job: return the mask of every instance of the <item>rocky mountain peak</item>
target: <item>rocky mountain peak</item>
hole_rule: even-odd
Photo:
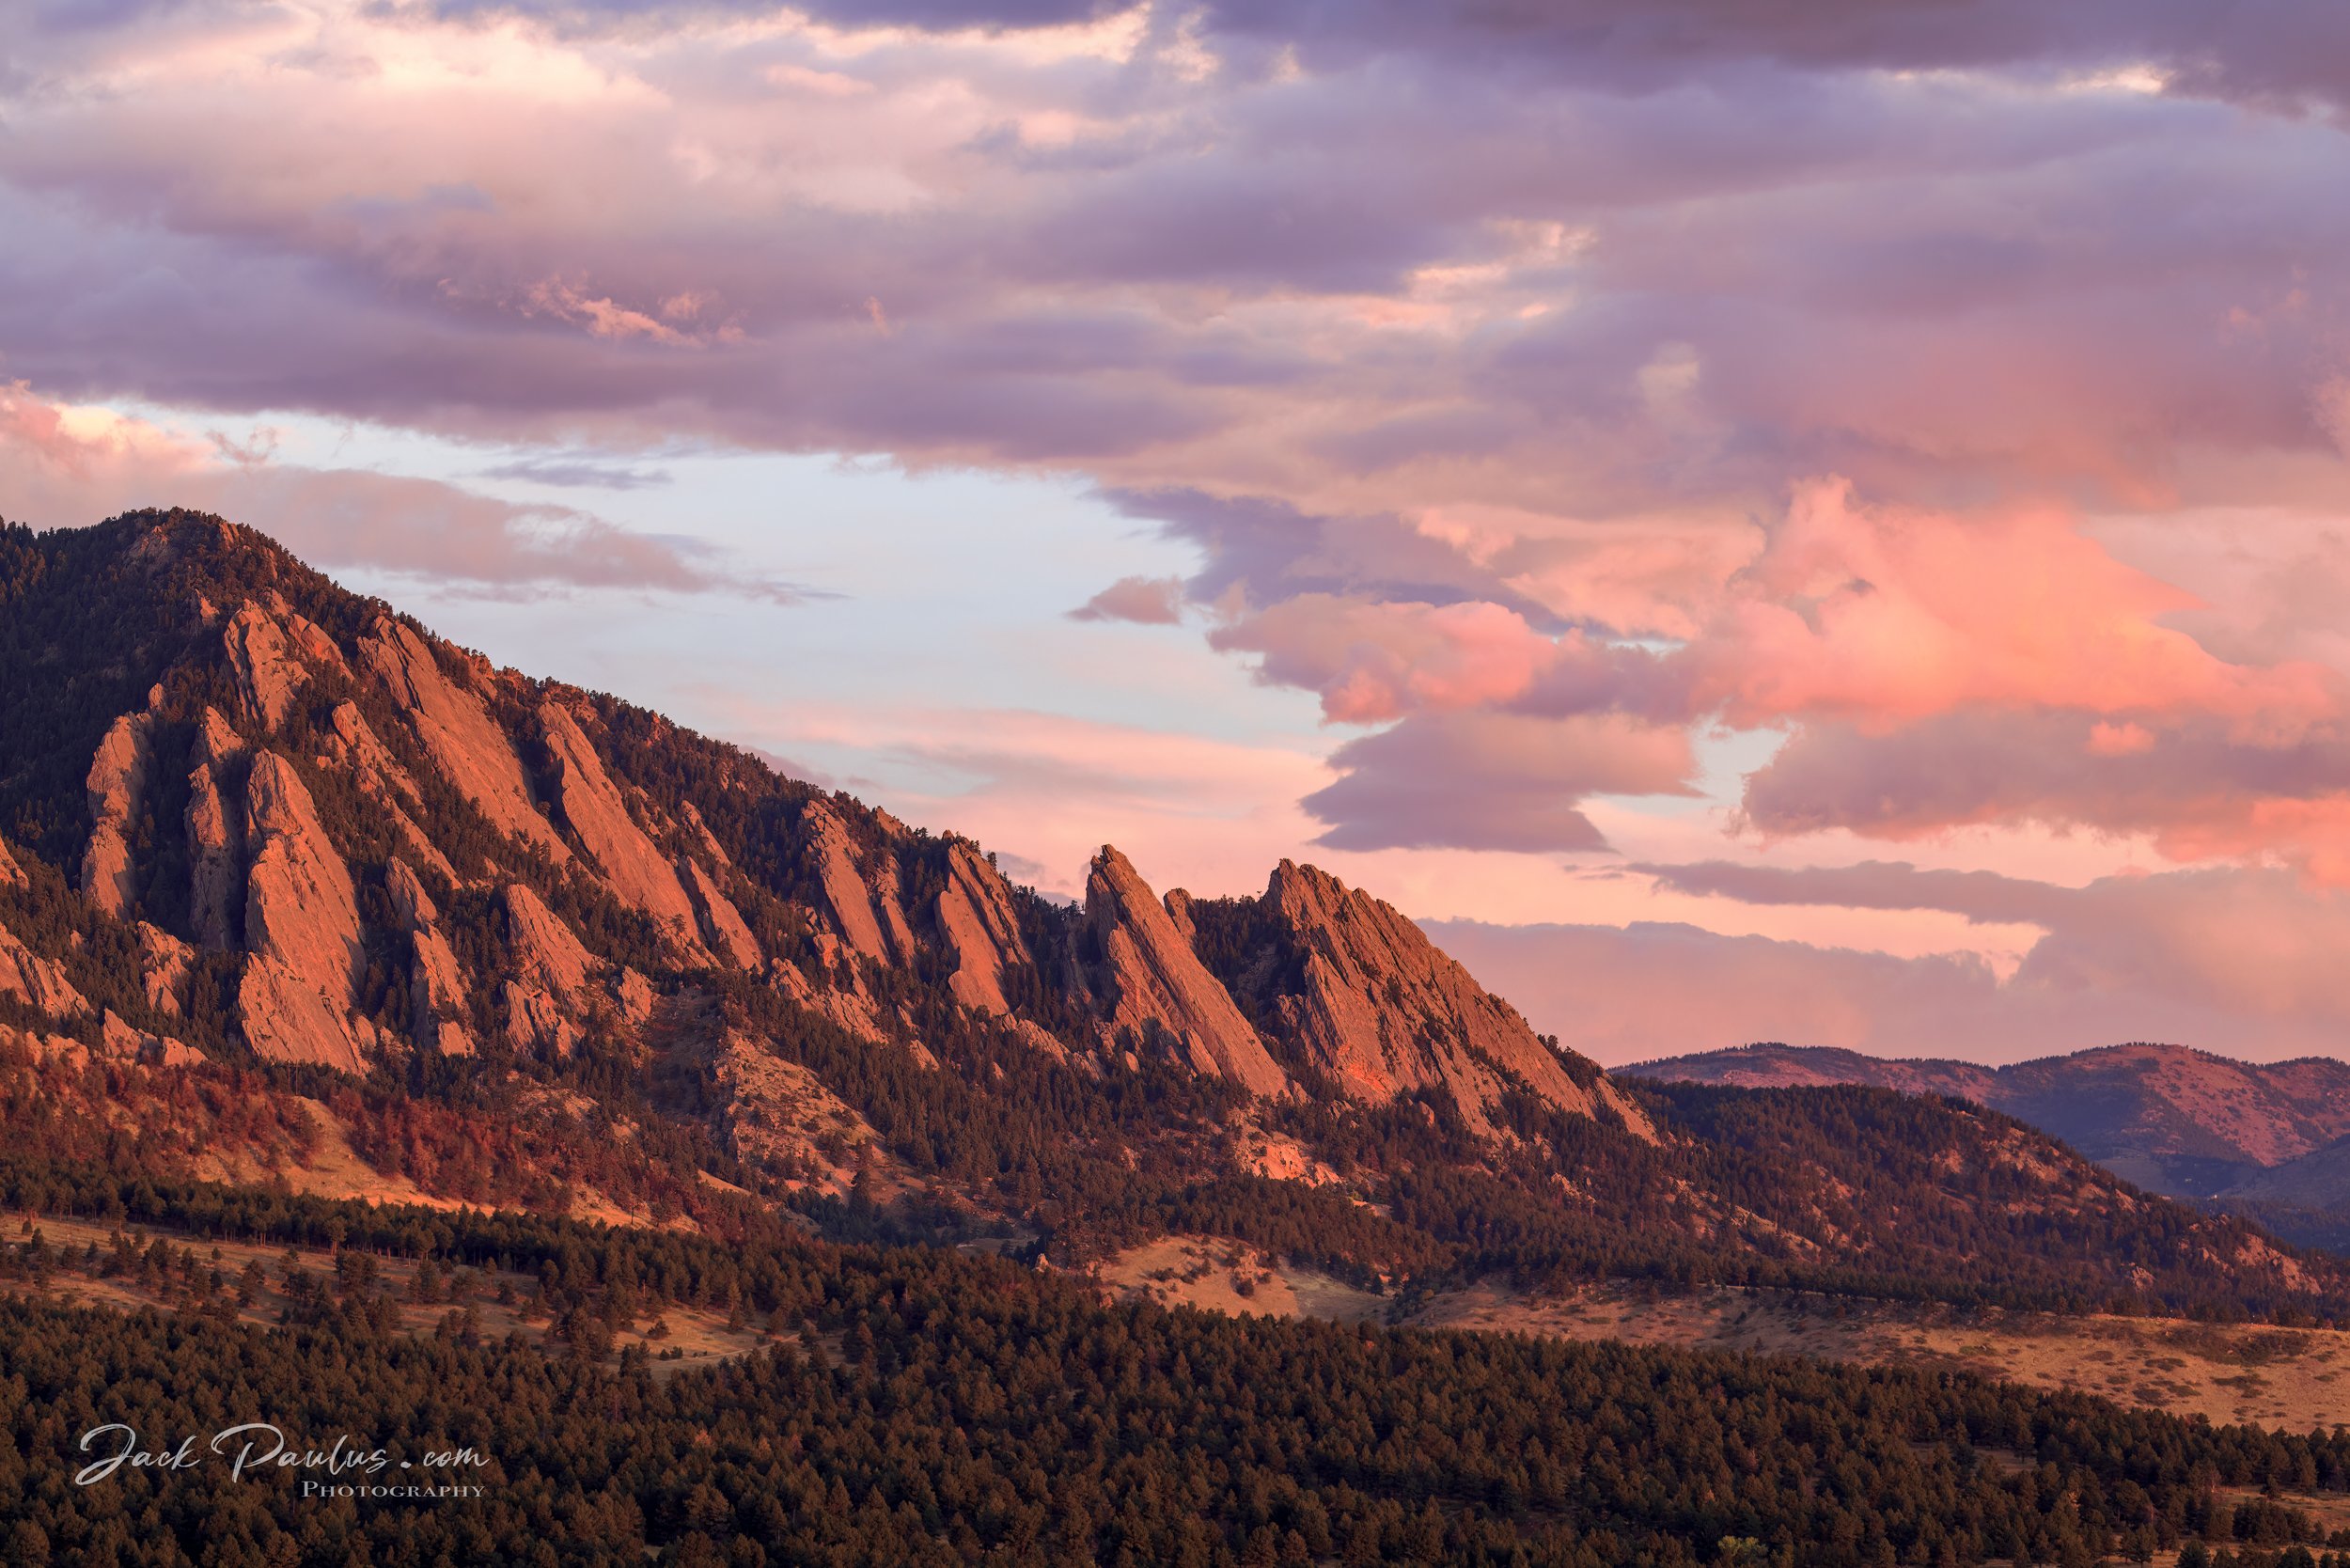
[[[93,902],[126,919],[160,918],[178,940],[241,960],[245,1034],[264,1055],[365,1071],[401,1043],[457,1055],[499,1036],[518,1051],[560,1058],[588,1034],[646,1014],[650,983],[675,995],[703,970],[752,977],[866,1043],[937,1061],[918,1035],[948,1011],[1089,1073],[1141,1052],[1268,1097],[1296,1090],[1277,1052],[1303,1051],[1344,1097],[1368,1104],[1432,1087],[1457,1100],[1475,1129],[1512,1083],[1583,1113],[1607,1097],[1393,909],[1312,867],[1286,861],[1274,871],[1243,945],[1275,942],[1280,963],[1228,971],[1213,927],[1230,900],[1158,899],[1125,855],[1104,845],[1073,918],[1006,881],[979,845],[922,831],[845,796],[822,796],[613,699],[496,669],[373,603],[345,594],[258,536],[211,520],[169,517],[100,530],[171,605],[194,593],[200,635],[178,619],[147,702],[91,736],[78,871]],[[175,817],[167,854],[148,825],[159,807]]]
[[[1106,1009],[1105,1037],[1113,1041],[1168,1042],[1178,1056],[1204,1074],[1233,1080],[1261,1096],[1282,1093],[1289,1080],[1226,990],[1203,965],[1194,949],[1125,855],[1105,844],[1090,865],[1084,908],[1092,941],[1103,956],[1098,986]]]
[[[1584,1115],[1597,1114],[1600,1070],[1575,1058],[1579,1079],[1514,1009],[1479,985],[1465,967],[1434,947],[1418,926],[1383,901],[1348,887],[1325,871],[1283,859],[1272,874],[1263,899],[1304,955],[1301,989],[1278,1000],[1285,1019],[1315,1060],[1351,1098],[1375,1102],[1424,1087],[1448,1090],[1473,1127],[1490,1131],[1487,1116],[1512,1079],[1559,1108]]]

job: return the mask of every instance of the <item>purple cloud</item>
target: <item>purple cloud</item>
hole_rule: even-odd
[[[1181,622],[1183,603],[1182,580],[1174,578],[1155,578],[1137,575],[1120,579],[1068,614],[1070,619],[1083,621],[1123,621],[1140,624],[1169,625]]]

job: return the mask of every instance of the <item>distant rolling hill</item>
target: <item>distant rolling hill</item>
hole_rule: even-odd
[[[1755,1088],[1859,1085],[1952,1096],[2008,1113],[2061,1139],[2107,1168],[2150,1190],[2204,1202],[2253,1209],[2292,1232],[2334,1235],[2343,1227],[2317,1216],[2338,1210],[2350,1221],[2350,1061],[2316,1057],[2267,1064],[2244,1062],[2181,1045],[2124,1043],[1996,1068],[1953,1060],[1876,1058],[1847,1050],[1765,1043],[1658,1060],[1618,1070],[1619,1077]]]

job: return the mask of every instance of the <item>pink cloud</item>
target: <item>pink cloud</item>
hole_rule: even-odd
[[[1258,611],[1244,613],[1210,634],[1213,647],[1261,655],[1261,673],[1269,682],[1318,690],[1327,719],[1366,725],[1394,719],[1411,712],[1477,707],[1508,701],[1523,693],[1561,656],[1556,645],[1511,609],[1481,601],[1449,604],[1366,601],[1322,593],[1302,593]]]
[[[2278,744],[2342,710],[2342,680],[2309,662],[2246,667],[2222,661],[2162,619],[2197,603],[2182,590],[2123,565],[2058,510],[2019,510],[1961,515],[1857,504],[1848,484],[1830,480],[1801,486],[1767,549],[1739,578],[1735,602],[1689,651],[1700,702],[1743,726],[1791,718],[1847,720],[1871,732],[1969,706],[2038,707],[2107,714],[2224,714],[2245,740]],[[2141,722],[2097,729],[2106,755],[2119,739],[2141,752],[2152,743]]]
[[[1107,587],[1068,615],[1072,619],[1094,621],[1123,621],[1141,624],[1172,625],[1182,620],[1183,588],[1181,579],[1128,576]]]
[[[1213,640],[1361,733],[1319,764],[1251,774],[1292,826],[1306,797],[1334,843],[1597,852],[1594,798],[1715,789],[1756,835],[1919,839],[1971,823],[2131,836],[2172,856],[2283,863],[2320,879],[2350,878],[2343,555],[2321,538],[2350,508],[2342,390],[2350,259],[2339,144],[2341,24],[2315,0],[2286,0],[2220,36],[2175,6],[1576,4],[1538,16],[1390,6],[1090,13],[1066,7],[895,8],[887,28],[803,13],[587,1],[390,8],[330,2],[265,13],[179,7],[22,29],[0,96],[0,349],[48,395],[238,413],[282,407],[485,439],[885,453],[901,463],[1079,474],[1201,552],[1196,577],[1114,584],[1078,614],[1167,623],[1197,603]],[[474,581],[711,587],[721,565],[567,508],[519,508],[431,480],[299,468],[37,401],[8,414],[9,510],[62,523],[155,499],[228,510],[322,558]],[[1698,747],[1725,724],[1785,736],[1742,787],[1700,776]],[[998,757],[1001,810],[1075,786]]]
[[[718,560],[681,542],[635,535],[573,508],[517,505],[436,479],[352,469],[324,469],[273,462],[266,438],[246,445],[169,430],[143,419],[47,400],[21,383],[0,387],[0,512],[42,526],[80,526],[137,508],[176,506],[219,513],[261,530],[322,568],[362,566],[505,593],[560,585],[627,587],[686,592],[733,591],[790,604],[809,596],[796,585],[731,575]]]
[[[2350,893],[2312,887],[2283,870],[2219,869],[2102,878],[2077,889],[1981,872],[1922,871],[1902,863],[1784,869],[1719,863],[1643,869],[1672,888],[1752,903],[1949,910],[1977,920],[2031,922],[2045,932],[2007,978],[1966,954],[1906,959],[1656,925],[1606,933],[1573,928],[1445,926],[1467,949],[1499,966],[1496,975],[1553,1005],[1607,1020],[1616,1061],[1708,1047],[1675,1043],[1687,1037],[1734,1044],[1751,1039],[2002,1060],[2134,1038],[2181,1041],[2255,1056],[2338,1046],[2339,1032],[2350,1024],[2350,1000],[2338,982],[2339,953],[2350,945]],[[1684,965],[1679,986],[1659,985],[1644,1015],[1636,994],[1668,962]]]

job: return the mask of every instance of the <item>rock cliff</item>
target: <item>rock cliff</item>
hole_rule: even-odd
[[[624,799],[573,716],[556,702],[540,702],[537,713],[552,765],[556,796],[564,817],[600,878],[622,902],[652,917],[663,929],[682,964],[707,966],[713,960],[698,939],[697,912],[674,869],[631,816]]]
[[[559,863],[569,860],[569,851],[535,805],[514,743],[494,719],[478,693],[452,681],[442,669],[430,646],[415,631],[388,617],[379,617],[359,642],[361,662],[405,714],[421,745],[442,775],[498,829],[533,845]]]
[[[1289,1088],[1287,1077],[1222,985],[1207,971],[1167,911],[1122,854],[1106,844],[1090,866],[1085,905],[1089,938],[1102,954],[1095,983],[1105,1015],[1104,1038],[1116,1048],[1133,1049],[1162,1042],[1201,1074],[1233,1080],[1259,1095],[1277,1095]]]
[[[70,980],[59,964],[34,954],[8,929],[0,926],[0,995],[11,996],[55,1018],[68,1019],[89,1011],[89,1003]]]
[[[276,615],[258,602],[247,602],[231,616],[223,633],[224,643],[238,690],[240,716],[264,735],[276,732],[292,711],[300,690],[311,678],[306,658],[348,673],[340,652],[320,628],[280,607]],[[288,622],[299,629],[290,634]]]
[[[1030,962],[1010,889],[994,867],[967,841],[957,839],[948,846],[947,885],[939,896],[936,911],[937,927],[955,965],[948,980],[950,992],[963,1005],[998,1016],[1011,1011],[1002,983],[1008,966]]]
[[[1394,908],[1314,868],[1283,860],[1272,875],[1264,898],[1304,954],[1301,989],[1278,1001],[1283,1017],[1312,1058],[1350,1098],[1375,1103],[1419,1088],[1443,1087],[1480,1130],[1509,1082],[1516,1080],[1559,1108],[1589,1116],[1596,1110],[1595,1090],[1576,1081],[1513,1008],[1489,993]]]
[[[712,950],[737,967],[756,971],[763,959],[756,938],[739,910],[698,861],[687,855],[682,862],[688,890]]]
[[[320,824],[310,793],[292,765],[272,751],[257,751],[247,777],[244,832],[253,855],[246,885],[244,937],[249,961],[240,997],[249,1040],[262,1055],[279,1059],[321,1062],[352,1071],[364,1070],[365,1051],[375,1043],[374,1030],[352,1016],[353,975],[365,950],[351,873]]]
[[[93,826],[83,864],[82,887],[85,894],[109,914],[125,917],[135,908],[137,885],[132,848],[151,761],[152,713],[142,712],[118,716],[98,747],[87,775],[86,790]]]
[[[503,984],[508,1037],[515,1048],[567,1056],[581,1038],[580,1021],[591,1013],[595,996],[588,980],[599,965],[596,960],[530,886],[515,883],[503,888],[501,897],[516,973]]]
[[[875,911],[874,891],[858,869],[850,834],[837,808],[829,802],[820,798],[807,803],[802,822],[807,835],[808,852],[837,933],[854,953],[887,964],[891,955]]]
[[[198,724],[194,765],[188,776],[189,799],[182,817],[191,870],[190,905],[194,937],[206,948],[225,950],[237,945],[241,935],[244,839],[243,810],[224,792],[245,749],[225,717],[207,706]]]
[[[196,951],[187,944],[143,919],[135,927],[139,942],[142,989],[149,1006],[162,1013],[178,1014],[182,1011],[184,986],[195,961]]]
[[[594,1031],[640,1029],[659,1000],[646,972],[675,996],[703,969],[753,977],[862,1040],[935,1060],[917,1030],[987,1028],[1094,1074],[1139,1051],[1268,1097],[1297,1091],[1283,1058],[1314,1065],[1314,1081],[1361,1104],[1436,1089],[1480,1131],[1512,1083],[1578,1114],[1602,1114],[1622,1097],[1534,1034],[1392,908],[1310,869],[1284,863],[1258,900],[1237,958],[1223,900],[1157,899],[1124,856],[1106,847],[1090,868],[1082,910],[1061,910],[1009,884],[976,844],[916,832],[892,816],[707,757],[682,770],[677,746],[707,744],[571,689],[494,670],[375,606],[298,593],[299,567],[273,558],[255,589],[204,600],[191,681],[159,681],[146,708],[117,719],[90,760],[82,883],[101,907],[132,918],[148,880],[181,856],[149,845],[158,757],[188,769],[183,798],[185,921],[140,939],[149,1004],[164,1014],[178,1007],[196,946],[245,956],[239,998],[247,1038],[267,1056],[365,1070],[385,1050],[478,1051],[481,1021],[514,1049],[560,1058]],[[227,530],[175,536],[176,572],[209,550],[250,548]]]
[[[416,874],[405,862],[395,858],[386,867],[385,887],[400,930],[409,936],[413,952],[410,1009],[414,1042],[445,1055],[472,1055],[475,1042],[465,1021],[468,1011],[466,976],[445,934],[439,930],[439,910]]]

